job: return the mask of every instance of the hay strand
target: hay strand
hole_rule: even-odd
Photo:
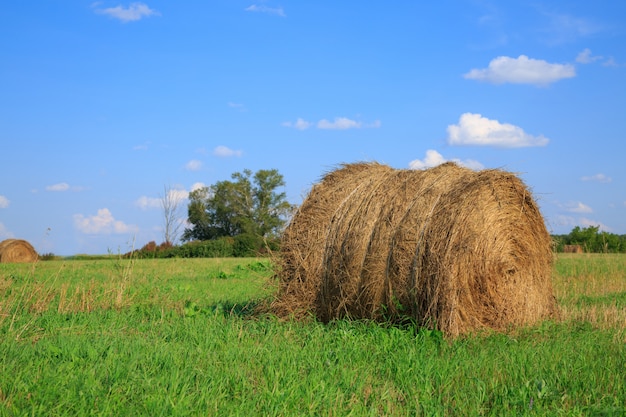
[[[31,244],[24,240],[18,239],[6,239],[0,243],[0,263],[28,263],[37,261],[38,257],[37,253]]]
[[[271,309],[278,315],[301,317],[311,314],[324,322],[344,317],[380,320],[403,320],[409,317],[421,326],[437,327],[450,337],[485,328],[502,330],[511,325],[531,324],[557,313],[550,278],[552,261],[551,240],[541,215],[528,189],[515,175],[501,170],[474,171],[449,163],[424,171],[398,170],[376,163],[347,164],[327,175],[312,189],[283,234],[281,265],[278,273],[280,289]]]

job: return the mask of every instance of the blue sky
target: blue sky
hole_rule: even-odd
[[[398,168],[422,169],[451,159],[474,169],[501,168],[518,173],[534,193],[551,233],[567,233],[575,226],[597,225],[608,232],[626,234],[626,2],[610,0],[586,1],[403,1],[389,2],[323,1],[179,1],[148,0],[144,2],[59,0],[6,2],[0,11],[0,238],[27,238],[40,253],[62,254],[124,252],[153,240],[163,241],[163,215],[158,203],[167,189],[183,199],[194,187],[213,184],[243,170],[276,169],[285,177],[288,200],[297,205],[323,174],[343,163],[374,160]]]

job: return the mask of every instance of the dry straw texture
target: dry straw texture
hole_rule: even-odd
[[[0,243],[0,263],[28,263],[37,261],[38,255],[32,245],[25,240],[15,239],[6,239]]]
[[[555,315],[557,311],[551,283],[552,250],[550,238],[541,215],[529,191],[517,176],[501,170],[474,171],[449,163],[427,170],[398,170],[376,163],[348,164],[326,175],[311,191],[284,232],[280,265],[278,275],[280,287],[271,309],[278,315],[300,318],[312,315],[324,322],[343,317],[389,321],[413,319],[421,326],[436,327],[451,337],[486,328],[503,330],[512,325],[525,325]]]

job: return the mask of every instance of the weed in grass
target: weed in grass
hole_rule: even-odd
[[[134,240],[131,248],[130,255],[127,259],[118,251],[118,254],[114,264],[115,269],[118,275],[118,285],[116,289],[116,294],[115,303],[118,308],[122,306],[124,301],[124,296],[128,287],[131,285],[131,280],[136,257],[134,249]]]
[[[249,263],[244,267],[240,265],[239,265],[235,268],[240,271],[246,269],[248,270],[258,272],[266,272],[272,270],[271,262],[267,261],[256,261],[254,262]]]
[[[555,294],[559,303],[562,320],[569,321],[586,321],[604,329],[617,329],[623,333],[626,328],[626,256],[619,254],[563,254],[558,257],[555,266],[554,282]]]
[[[82,270],[76,271],[76,264],[72,264],[69,272],[65,261],[49,261],[45,263],[38,263],[32,266],[10,265],[3,269],[0,278],[0,327],[8,320],[7,332],[18,340],[32,334],[38,334],[38,329],[32,329],[33,320],[38,316],[50,310],[63,314],[75,312],[90,312],[96,309],[122,308],[130,304],[129,290],[130,286],[129,278],[131,270],[126,267],[121,275],[114,275],[112,279],[99,280],[82,276]],[[119,271],[118,265],[113,265],[113,271]],[[78,278],[73,274],[78,272]]]

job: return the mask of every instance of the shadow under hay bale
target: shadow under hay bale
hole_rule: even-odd
[[[18,239],[6,239],[0,243],[0,263],[29,263],[37,261],[38,255],[35,249],[27,241]]]
[[[485,328],[502,330],[512,325],[530,324],[555,315],[557,310],[551,283],[552,254],[550,237],[540,213],[529,191],[517,176],[501,170],[471,171],[450,162],[428,170],[398,170],[376,163],[348,164],[326,175],[311,191],[284,232],[279,272],[279,292],[271,307],[274,314],[299,318],[312,314],[323,322],[345,317],[390,321],[412,319],[420,326],[435,327],[452,337]]]

